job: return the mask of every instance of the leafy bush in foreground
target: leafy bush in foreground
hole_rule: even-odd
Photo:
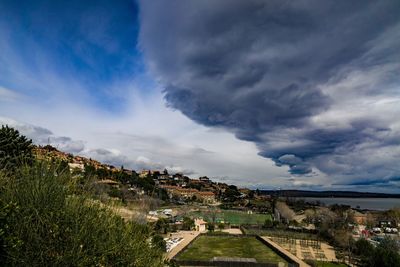
[[[375,247],[368,242],[367,240],[363,239],[359,239],[355,244],[355,254],[359,256],[360,258],[359,266],[372,267],[387,267],[400,266],[400,256],[399,252],[400,248],[396,240],[387,237],[381,241],[378,246]]]
[[[32,141],[28,139],[24,136],[20,135],[18,131],[14,129],[7,126],[1,126],[0,131],[0,170],[12,171],[16,168],[21,165],[22,162],[26,162],[30,163],[33,159],[32,150],[33,146]]]
[[[74,194],[77,190],[68,172],[57,173],[57,166],[50,166],[46,163],[37,163],[32,167],[23,167],[13,176],[5,176],[0,173],[0,265],[7,266],[161,266],[162,256],[160,250],[152,248],[149,243],[150,233],[148,227],[133,223],[127,223],[107,209],[103,208],[83,195]]]

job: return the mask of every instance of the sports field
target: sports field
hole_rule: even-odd
[[[183,253],[179,255],[178,260],[201,260],[208,261],[216,257],[225,257],[248,258],[255,258],[259,262],[269,262],[273,263],[282,262],[287,266],[287,262],[268,247],[259,241],[254,237],[217,236],[211,236],[203,235],[194,241]]]
[[[223,222],[232,224],[236,225],[243,224],[263,224],[267,220],[272,220],[271,215],[269,214],[247,214],[246,212],[230,210],[219,210],[215,211],[211,210],[212,211],[197,211],[190,214],[193,217],[201,217],[208,222],[212,222],[214,217],[216,223]]]

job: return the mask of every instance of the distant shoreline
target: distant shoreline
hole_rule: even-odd
[[[260,190],[260,193],[264,195],[278,196],[281,197],[300,197],[298,198],[304,197],[327,198],[400,198],[400,194],[377,193],[367,192],[345,191],[318,191],[296,190]]]

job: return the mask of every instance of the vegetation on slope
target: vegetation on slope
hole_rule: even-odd
[[[38,161],[28,165],[17,167],[12,173],[0,172],[0,266],[162,266],[162,250],[156,246],[152,246],[150,241],[152,232],[148,226],[126,221],[90,199],[88,194],[70,173],[68,168],[60,168],[60,164],[43,161]],[[13,138],[19,139],[19,134]]]

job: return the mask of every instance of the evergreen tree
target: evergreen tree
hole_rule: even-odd
[[[0,170],[14,171],[14,170],[23,163],[31,163],[33,159],[32,151],[33,145],[31,140],[22,135],[16,130],[10,127],[6,126],[2,126],[0,130]]]

